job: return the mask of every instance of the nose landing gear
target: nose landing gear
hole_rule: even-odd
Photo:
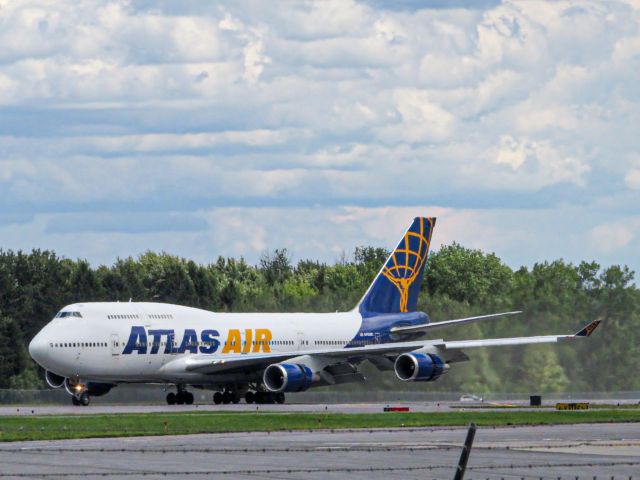
[[[74,406],[88,406],[90,403],[90,397],[87,391],[86,390],[81,393],[77,395],[76,394],[72,395],[71,399]]]

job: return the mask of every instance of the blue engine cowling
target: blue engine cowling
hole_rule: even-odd
[[[307,390],[311,385],[313,379],[313,375],[311,369],[305,365],[299,364],[272,364],[265,369],[263,377],[263,382],[267,389],[272,392],[299,392]]]
[[[401,355],[396,359],[394,367],[397,377],[404,381],[433,381],[440,377],[445,371],[447,366],[440,357],[434,354],[418,353],[406,353]]]

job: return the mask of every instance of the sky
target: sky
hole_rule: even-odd
[[[369,1],[141,1],[0,0],[0,249],[51,249],[66,257],[87,259],[95,266],[150,250],[163,251],[206,263],[220,256],[242,256],[253,264],[268,250],[287,247],[294,261],[307,258],[333,263],[362,244],[392,248],[415,215],[438,216],[432,247],[454,242],[495,253],[513,267],[562,258],[568,261],[594,260],[603,265],[625,264],[640,272],[640,1]]]

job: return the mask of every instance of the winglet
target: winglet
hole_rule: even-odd
[[[587,337],[591,335],[601,322],[603,320],[599,319],[598,319],[593,321],[586,326],[574,335],[574,336],[579,337]]]

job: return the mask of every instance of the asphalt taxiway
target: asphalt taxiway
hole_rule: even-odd
[[[64,478],[71,477],[132,478],[203,477],[310,479],[344,478],[351,479],[406,478],[452,479],[466,433],[466,428],[412,428],[332,431],[265,432],[176,436],[95,439],[4,443],[0,445],[1,478]],[[465,479],[542,478],[640,478],[640,423],[622,424],[591,424],[524,427],[478,428]]]

